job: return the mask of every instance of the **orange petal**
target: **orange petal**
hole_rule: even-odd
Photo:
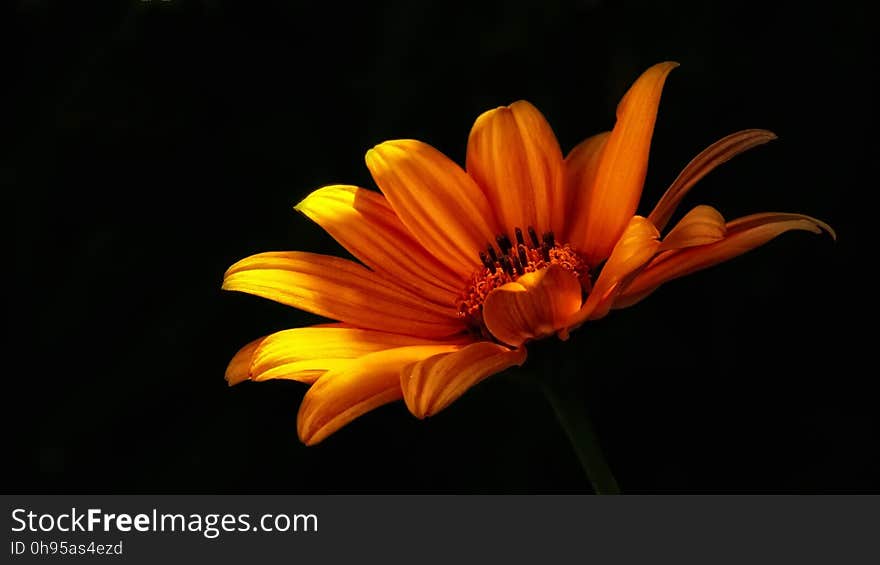
[[[663,85],[668,74],[678,63],[666,62],[651,67],[640,76],[623,98],[617,108],[617,121],[601,154],[593,186],[580,188],[586,191],[587,200],[571,231],[585,245],[580,250],[590,265],[597,265],[608,257],[636,209],[640,198],[647,169],[650,145]]]
[[[569,317],[580,308],[582,297],[581,285],[576,275],[560,266],[552,265],[545,269],[525,274],[515,281],[503,285],[489,293],[483,305],[483,319],[487,328],[495,338],[512,346],[518,347],[526,341],[551,335],[564,326]]]
[[[648,218],[661,231],[663,230],[683,198],[691,188],[696,183],[712,170],[744,151],[768,142],[777,138],[775,134],[767,130],[755,129],[748,129],[729,135],[714,143],[699,154],[686,166],[661,198]]]
[[[491,342],[482,341],[467,346],[455,352],[435,355],[404,367],[400,375],[400,383],[407,407],[418,418],[432,416],[449,405],[470,388],[486,378],[514,365],[522,365],[526,358],[526,350],[522,348],[512,350]]]
[[[480,266],[479,253],[499,232],[488,201],[476,183],[456,164],[431,146],[414,140],[399,140],[382,143],[366,153],[366,163],[375,181],[402,222],[420,243],[456,274],[467,276]]]
[[[785,232],[793,230],[803,230],[819,234],[825,231],[835,237],[833,230],[825,223],[807,216],[796,214],[765,213],[744,217],[727,223],[727,233],[724,239],[708,245],[672,251],[659,255],[635,277],[618,300],[614,307],[624,307],[634,304],[649,294],[663,283],[731,259],[766,243]]]
[[[469,136],[466,163],[467,172],[484,191],[499,223],[513,240],[513,227],[527,228],[532,225],[540,234],[554,229],[558,234],[563,227],[565,204],[562,194],[562,153],[553,131],[540,111],[526,101],[519,101],[509,106],[487,111],[477,118]]]
[[[256,350],[265,338],[265,337],[254,340],[243,347],[237,352],[229,363],[225,372],[225,379],[230,386],[240,383],[250,378],[250,367]]]
[[[313,192],[294,208],[317,223],[353,255],[375,271],[388,275],[393,279],[414,290],[420,295],[442,304],[454,303],[464,284],[464,279],[456,276],[441,264],[412,237],[381,194],[352,186],[337,185],[324,187]]]
[[[362,414],[389,402],[401,399],[400,372],[403,367],[434,355],[453,351],[461,347],[454,345],[438,346],[415,346],[396,348],[364,355],[358,361],[337,370],[329,371],[319,378],[306,394],[299,409],[297,420],[298,435],[305,444],[314,445]]]
[[[253,294],[320,315],[364,328],[431,338],[449,336],[460,332],[464,328],[454,307],[440,306],[415,295],[383,277],[351,261],[334,257],[302,252],[267,252],[246,258],[231,266],[224,277],[223,289]]]
[[[445,345],[469,343],[471,338],[458,337],[441,341],[344,326],[340,324],[324,325],[290,329],[275,333],[263,339],[253,354],[249,370],[250,378],[255,381],[274,379],[288,379],[311,383],[325,372],[343,368],[365,355],[378,351],[416,345]]]
[[[584,216],[589,208],[591,195],[595,185],[595,181],[601,154],[610,135],[610,132],[604,132],[586,139],[575,147],[566,157],[564,163],[564,189],[567,195],[569,210],[566,230],[559,235],[560,241],[569,241],[574,248],[579,250],[587,248],[587,241],[583,238],[586,234],[582,224],[578,231],[574,229],[579,217]]]
[[[566,324],[570,328],[560,333],[560,337],[565,338],[569,330],[578,326],[588,319],[602,318],[610,309],[618,292],[655,254],[660,244],[658,240],[659,235],[653,224],[643,217],[634,216],[614,248],[608,260],[602,269],[587,299],[579,311],[574,314]]]
[[[723,239],[726,233],[726,225],[723,217],[714,207],[703,205],[696,207],[683,217],[679,222],[664,238],[658,252],[670,250],[709,244]]]

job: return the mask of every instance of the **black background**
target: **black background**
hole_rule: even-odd
[[[685,163],[707,144],[733,131],[754,127],[773,129],[781,139],[734,160],[703,180],[684,204],[711,203],[729,218],[758,211],[795,211],[818,216],[836,227],[840,241],[796,232],[727,264],[669,284],[646,301],[578,331],[559,366],[582,373],[580,393],[594,420],[613,468],[626,492],[864,491],[880,489],[875,411],[869,391],[874,320],[870,204],[877,185],[868,163],[876,153],[871,24],[867,4],[702,3],[698,4],[562,1],[451,4],[396,1],[351,3],[160,1],[46,3],[20,0],[4,20],[0,180],[11,249],[6,259],[6,434],[12,444],[4,489],[21,492],[577,492],[590,490],[551,412],[535,385],[508,373],[489,379],[438,416],[420,423],[399,403],[374,411],[312,449],[303,447],[295,436],[295,412],[306,387],[290,381],[225,386],[223,368],[240,345],[273,331],[315,322],[318,318],[254,297],[220,291],[224,268],[255,251],[290,249],[342,253],[336,243],[291,207],[318,186],[340,182],[374,187],[362,160],[366,149],[386,139],[417,137],[461,162],[471,121],[484,110],[524,97],[541,108],[566,151],[586,136],[611,127],[617,100],[643,69],[662,60],[680,61],[664,90],[642,207],[645,214]]]

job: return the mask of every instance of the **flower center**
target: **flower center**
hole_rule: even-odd
[[[483,267],[471,275],[471,283],[461,295],[459,305],[459,314],[474,331],[486,333],[482,317],[483,302],[491,291],[507,283],[514,282],[524,274],[541,270],[553,265],[558,265],[576,274],[585,293],[589,293],[591,286],[590,266],[568,243],[558,244],[552,231],[546,232],[540,239],[532,226],[527,228],[528,238],[524,237],[523,231],[518,227],[514,230],[516,242],[512,242],[507,234],[497,235],[495,245],[489,243],[485,251],[479,253]]]

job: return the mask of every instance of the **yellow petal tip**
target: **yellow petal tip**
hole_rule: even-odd
[[[332,185],[319,188],[311,192],[292,207],[294,210],[305,214],[308,208],[316,199],[320,199],[322,195],[326,195],[328,191],[334,188]]]
[[[386,152],[390,149],[393,151],[396,147],[396,141],[390,140],[374,145],[372,148],[368,149],[365,155],[365,162],[367,166],[371,171],[375,168],[380,166],[385,161],[385,157],[389,154]]]
[[[377,157],[376,148],[379,146],[377,145],[367,150],[364,158],[368,168],[371,168],[371,163],[375,163]]]

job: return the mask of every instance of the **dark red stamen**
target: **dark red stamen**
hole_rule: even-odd
[[[530,239],[534,248],[538,248],[540,246],[540,242],[538,238],[537,234],[533,227],[529,226],[528,231]]]
[[[494,266],[494,264],[498,261],[498,257],[496,252],[493,246],[489,245],[487,248],[488,254],[491,260],[492,265]],[[490,269],[491,271],[491,266]]]
[[[491,271],[493,271],[495,267],[494,265],[494,261],[491,261],[489,257],[486,253],[481,251],[479,254],[481,262],[485,267]]]
[[[549,254],[550,248],[545,244],[540,247],[540,252],[543,259],[548,262],[550,261],[550,252]]]
[[[528,264],[528,259],[526,247],[522,244],[520,244],[517,249],[519,261],[524,265]]]
[[[520,260],[516,255],[511,255],[511,259],[515,273],[520,274],[524,274],[525,270],[523,265]]]
[[[513,271],[513,267],[510,260],[508,256],[505,255],[500,258],[500,265],[503,271],[510,276],[514,276],[515,272]]]
[[[512,244],[509,238],[505,233],[501,235],[497,236],[496,240],[500,250],[502,254],[507,254],[511,248]]]

